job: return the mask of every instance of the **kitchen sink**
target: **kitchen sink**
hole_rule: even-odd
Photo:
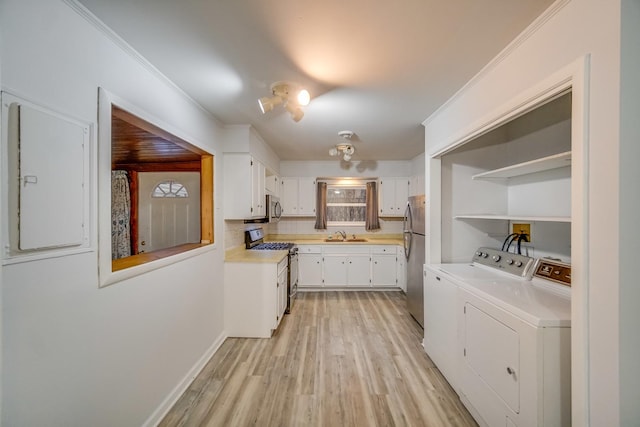
[[[346,243],[355,242],[367,242],[367,239],[362,238],[358,238],[352,239],[354,238],[350,239],[326,239],[323,241],[328,242]]]

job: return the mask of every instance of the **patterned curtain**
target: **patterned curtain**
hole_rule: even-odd
[[[326,230],[327,228],[327,182],[317,182],[316,201],[316,222],[314,227],[315,229]]]
[[[111,177],[112,183],[111,182],[112,230],[111,234],[112,250],[112,259],[116,259],[131,256],[130,230],[130,207],[131,203],[130,196],[129,184],[126,171],[112,171]]]
[[[380,229],[378,214],[378,203],[377,182],[367,182],[366,187],[366,208],[365,229],[368,231],[376,230]]]

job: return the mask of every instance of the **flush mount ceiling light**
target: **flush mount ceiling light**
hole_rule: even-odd
[[[344,161],[350,161],[353,154],[354,154],[355,150],[354,146],[349,142],[342,142],[337,144],[328,151],[331,156],[342,156]],[[353,136],[355,132],[346,130],[338,132],[338,135],[346,141],[350,141],[352,136]]]
[[[293,120],[297,122],[303,118],[304,113],[300,107],[308,105],[310,101],[310,95],[308,91],[286,82],[276,82],[271,87],[272,96],[260,98],[258,101],[260,108],[263,114],[273,110],[274,107],[280,104],[284,104],[285,109],[289,112]]]

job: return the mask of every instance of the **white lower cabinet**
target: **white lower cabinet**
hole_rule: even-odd
[[[401,261],[397,260],[399,251],[403,253],[403,249],[395,245],[353,245],[332,243],[331,245],[298,245],[299,251],[299,288],[368,288],[373,287],[390,288],[400,287],[405,281],[405,271],[404,254]]]
[[[370,254],[365,254],[338,255],[326,254],[324,256],[323,268],[324,274],[324,285],[330,287],[367,287],[371,286],[370,269]]]
[[[323,284],[323,277],[322,272],[323,268],[322,261],[322,253],[299,253],[299,279],[298,286],[299,288],[310,287],[321,287]]]
[[[379,286],[387,287],[392,286],[397,286],[397,265],[395,253],[391,254],[374,254],[371,255],[372,261],[371,267],[372,271],[372,284],[374,287]]]
[[[396,270],[397,280],[397,284],[399,288],[406,292],[407,288],[406,287],[407,267],[406,258],[405,254],[404,247],[396,247],[396,257],[397,263]]]
[[[277,263],[273,262],[224,262],[225,274],[224,307],[225,327],[229,337],[240,337],[269,338],[278,326],[285,312],[287,300],[287,266],[288,260],[286,256]]]

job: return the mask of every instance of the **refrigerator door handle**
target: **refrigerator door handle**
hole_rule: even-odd
[[[404,215],[403,222],[403,232],[413,232],[412,215],[411,211],[411,207],[409,203],[407,203]]]
[[[404,239],[404,248],[405,256],[408,260],[411,252],[413,234],[409,231],[404,231],[403,235]]]

